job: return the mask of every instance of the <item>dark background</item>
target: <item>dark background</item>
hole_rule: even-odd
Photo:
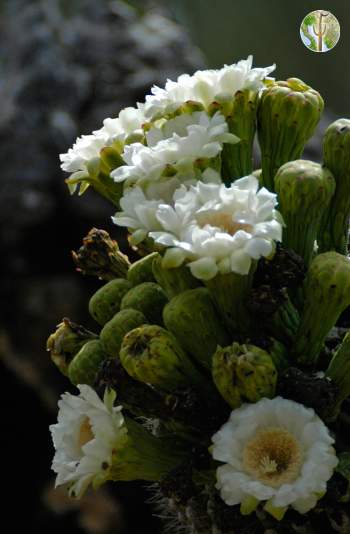
[[[69,195],[57,156],[68,149],[77,137],[100,127],[105,117],[117,115],[120,109],[143,99],[151,85],[207,65],[215,67],[234,62],[253,52],[256,67],[277,63],[276,78],[298,76],[325,95],[327,111],[318,131],[304,156],[319,160],[322,131],[333,118],[349,114],[350,71],[349,67],[350,37],[350,9],[344,0],[329,1],[328,6],[311,1],[297,1],[291,6],[277,0],[215,0],[146,1],[142,2],[79,0],[0,0],[0,298],[0,369],[2,469],[6,476],[1,481],[6,504],[3,508],[3,522],[8,519],[12,527],[35,527],[39,533],[45,530],[107,534],[159,532],[161,522],[151,514],[151,505],[146,503],[151,493],[140,484],[112,484],[78,503],[67,501],[64,492],[52,490],[54,479],[50,469],[53,452],[48,427],[56,418],[58,396],[70,386],[52,364],[45,350],[46,339],[64,315],[92,329],[97,329],[87,314],[87,301],[100,282],[76,274],[69,251],[79,248],[83,236],[94,226],[108,230],[115,238],[122,239],[110,220],[114,208],[89,190],[82,198]],[[337,17],[343,31],[335,49],[325,54],[315,54],[304,47],[299,36],[300,22],[307,13],[318,8],[331,10]]]

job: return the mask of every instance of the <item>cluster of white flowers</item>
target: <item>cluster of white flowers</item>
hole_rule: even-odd
[[[326,491],[326,486],[338,461],[333,446],[334,441],[327,428],[313,410],[295,402],[279,397],[272,399],[263,399],[253,405],[244,405],[232,412],[229,420],[212,438],[213,443],[212,452],[214,459],[226,463],[217,469],[217,488],[226,504],[233,505],[241,503],[242,509],[257,506],[259,501],[266,501],[266,509],[280,518],[289,505],[301,513],[305,513],[314,507],[317,501]]]
[[[160,88],[156,86],[152,88],[152,95],[146,96],[146,102],[143,110],[146,117],[156,117],[165,113],[170,113],[175,111],[183,103],[187,101],[195,101],[200,103],[206,108],[217,99],[230,98],[238,91],[249,89],[257,91],[263,87],[262,81],[275,69],[275,65],[265,68],[252,68],[252,63],[253,59],[250,55],[246,60],[241,60],[236,64],[226,65],[221,69],[214,69],[198,71],[191,75],[183,74],[178,78],[176,82],[168,80],[164,89]]]
[[[216,113],[213,117],[209,117],[206,112],[194,112],[196,113],[182,115],[153,128],[146,134],[147,146],[140,143],[135,143],[125,146],[122,156],[126,164],[112,171],[111,175],[117,183],[127,181],[127,185],[137,185],[146,191],[151,187],[152,198],[162,198],[163,191],[159,191],[158,184],[168,180],[169,176],[179,184],[184,183],[188,184],[202,174],[195,166],[196,161],[203,159],[211,159],[216,157],[221,151],[224,142],[234,143],[238,142],[238,138],[228,132],[228,127],[224,118],[220,113]],[[220,182],[220,176],[216,174],[216,180]]]
[[[91,483],[96,487],[106,480],[108,471],[111,465],[113,452],[124,438],[127,432],[120,406],[113,406],[115,395],[114,391],[106,392],[103,403],[93,389],[86,385],[79,385],[80,395],[76,396],[65,393],[59,402],[58,422],[50,427],[55,448],[55,454],[52,466],[53,471],[57,473],[56,486],[68,483],[71,496],[80,497]]]
[[[110,145],[116,141],[124,142],[129,135],[142,132],[143,124],[175,111],[187,101],[197,101],[206,107],[218,97],[226,96],[232,98],[237,91],[244,89],[250,89],[258,91],[263,88],[263,80],[274,70],[275,66],[264,68],[252,68],[252,55],[247,60],[243,60],[235,64],[216,70],[210,70],[198,71],[192,75],[181,75],[176,82],[168,80],[164,89],[157,87],[152,87],[152,94],[147,96],[145,103],[139,103],[136,108],[129,107],[121,111],[117,118],[108,118],[104,120],[103,127],[89,135],[85,135],[79,138],[68,152],[60,155],[61,167],[66,172],[86,171],[86,166],[89,160],[98,157],[102,148]],[[167,133],[167,138],[172,134]]]
[[[252,261],[270,255],[273,251],[273,242],[281,240],[282,222],[279,214],[275,209],[277,202],[276,195],[263,188],[259,189],[258,181],[255,176],[248,176],[236,181],[228,188],[223,184],[197,182],[188,188],[184,186],[177,189],[173,195],[172,203],[165,203],[160,200],[149,200],[138,186],[123,197],[121,204],[123,211],[115,216],[114,221],[119,225],[133,229],[135,240],[142,240],[148,233],[158,244],[171,248],[165,253],[164,262],[176,262],[171,266],[180,265],[186,258],[193,275],[198,278],[208,280],[214,277],[218,272],[222,273],[235,272],[243,275],[248,273]]]

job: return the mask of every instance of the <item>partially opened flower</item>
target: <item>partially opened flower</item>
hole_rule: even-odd
[[[91,387],[86,385],[79,385],[80,394],[76,396],[65,393],[59,402],[58,422],[50,427],[55,449],[55,454],[51,468],[57,473],[56,486],[67,484],[71,496],[81,497],[90,484],[95,489],[108,480],[140,480],[156,481],[183,460],[184,451],[179,447],[175,452],[165,443],[152,435],[138,423],[122,414],[122,406],[113,406],[117,394],[112,390],[106,390],[103,402]]]
[[[160,205],[155,215],[163,227],[163,231],[150,232],[150,236],[159,244],[176,249],[165,253],[165,263],[168,256],[176,257],[178,263],[180,257],[189,261],[188,265],[195,277],[206,280],[213,278],[216,274],[233,272],[244,275],[248,273],[253,260],[271,255],[274,249],[274,241],[281,241],[282,227],[281,217],[275,209],[277,202],[276,196],[263,188],[259,190],[257,179],[253,176],[248,176],[234,182],[233,186],[227,187],[223,184],[205,183],[200,182],[187,190],[183,187],[175,192],[173,205]]]
[[[250,513],[256,508],[260,501],[264,501],[266,510],[278,519],[282,518],[289,505],[300,513],[305,513],[313,508],[326,491],[327,482],[330,478],[338,462],[333,445],[334,441],[327,428],[313,410],[293,401],[277,397],[273,399],[265,398],[254,404],[244,405],[232,412],[229,420],[213,437],[212,454],[215,460],[226,463],[217,469],[217,482],[216,486],[227,506],[241,504],[241,513]]]
[[[50,427],[54,445],[56,449],[52,467],[57,474],[56,485],[69,484],[70,494],[74,496],[80,497],[91,483],[96,487],[107,479],[112,461],[113,452],[125,442],[127,431],[121,411],[121,406],[113,407],[115,395],[106,393],[103,403],[92,388],[86,385],[79,385],[80,395],[76,396],[65,393],[59,402],[58,422]]]
[[[230,65],[226,65],[221,69],[216,69],[197,71],[192,75],[184,74],[179,77],[176,82],[168,80],[164,89],[156,86],[152,88],[152,95],[146,96],[146,101],[143,110],[146,117],[152,118],[176,111],[185,101],[195,101],[201,103],[207,108],[215,99],[223,96],[233,97],[237,91],[246,89],[259,90],[263,88],[263,80],[275,69],[274,65],[264,68],[252,68],[252,63],[253,59],[250,55],[246,60],[242,60],[235,64]]]

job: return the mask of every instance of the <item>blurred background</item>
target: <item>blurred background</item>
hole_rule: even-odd
[[[60,532],[102,534],[139,534],[160,532],[161,526],[148,501],[151,495],[143,484],[113,484],[77,503],[68,501],[63,491],[54,491],[50,468],[53,452],[47,425],[56,421],[57,399],[69,386],[51,362],[45,350],[46,339],[64,316],[93,329],[94,325],[87,315],[87,300],[100,285],[97,280],[85,278],[74,271],[70,250],[77,249],[92,226],[105,229],[119,240],[118,230],[111,224],[112,206],[89,190],[82,198],[69,196],[57,157],[69,148],[77,136],[99,128],[105,117],[116,116],[121,108],[143,100],[151,85],[203,67],[219,67],[253,54],[256,67],[277,63],[276,78],[299,77],[322,93],[326,102],[326,112],[318,131],[307,147],[305,156],[319,161],[323,130],[335,117],[350,115],[350,70],[348,66],[350,7],[344,0],[331,0],[327,6],[311,1],[297,1],[287,7],[281,0],[157,0],[128,1],[118,0],[0,0],[0,271],[0,368],[0,382],[3,458],[6,474],[4,486],[5,497],[18,511],[3,506],[13,528],[32,525],[40,533],[49,528],[51,533]],[[307,13],[320,8],[330,10],[339,20],[341,31],[339,44],[326,54],[313,53],[302,44],[299,34],[300,23]]]

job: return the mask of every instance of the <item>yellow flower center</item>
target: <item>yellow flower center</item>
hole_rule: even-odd
[[[302,452],[299,443],[292,434],[283,428],[276,427],[272,427],[259,431],[246,445],[243,452],[243,463],[247,472],[257,479],[264,483],[273,487],[278,487],[285,483],[289,483],[293,481],[298,477],[302,463]]]
[[[252,226],[248,224],[241,223],[233,221],[232,214],[219,212],[212,212],[210,213],[206,213],[202,220],[198,222],[203,226],[207,224],[212,226],[217,227],[223,230],[233,236],[238,230],[243,230],[247,232],[252,232]]]
[[[82,447],[94,438],[94,436],[89,418],[85,417],[80,427],[80,429],[78,439],[79,446]]]

